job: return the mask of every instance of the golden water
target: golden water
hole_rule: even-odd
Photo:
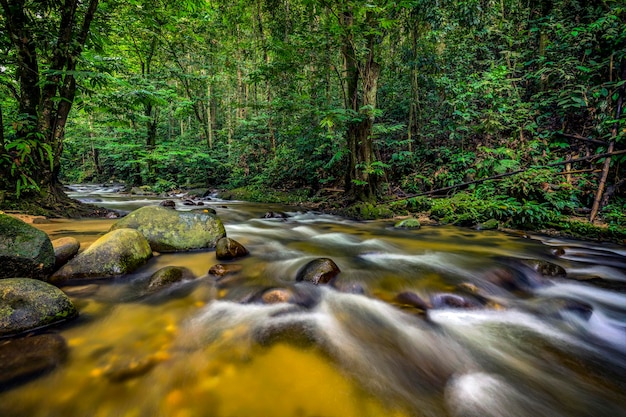
[[[389,304],[398,292],[410,290],[425,298],[437,292],[455,291],[460,282],[478,283],[505,258],[548,259],[565,267],[573,275],[586,273],[609,280],[624,280],[624,248],[615,247],[584,248],[618,263],[610,268],[578,258],[581,243],[530,239],[498,232],[481,232],[450,227],[425,227],[417,231],[394,231],[389,222],[353,222],[330,216],[295,213],[286,221],[259,219],[264,211],[278,209],[240,203],[214,202],[229,236],[243,243],[252,255],[235,263],[243,266],[238,279],[217,283],[206,271],[217,262],[212,251],[157,255],[136,273],[108,281],[95,281],[66,287],[81,315],[77,321],[53,329],[66,339],[70,350],[68,360],[51,373],[0,394],[0,417],[148,417],[294,416],[327,417],[398,416],[626,416],[626,294],[575,281],[555,279],[531,294],[497,293],[498,308],[432,311],[427,319],[417,311]],[[333,258],[342,270],[340,281],[361,286],[366,294],[348,294],[315,288],[316,306],[294,310],[285,305],[240,304],[241,300],[265,287],[292,287],[296,271],[309,260],[321,256]],[[108,229],[114,220],[58,220],[38,226],[52,237],[76,236],[85,248]],[[146,293],[146,282],[153,272],[166,265],[186,266],[199,278],[155,294]],[[258,335],[286,322],[312,331],[312,344],[288,338],[261,342]],[[589,321],[559,313],[552,306],[562,297],[590,303],[595,311]],[[554,258],[553,248],[565,248],[575,255]]]

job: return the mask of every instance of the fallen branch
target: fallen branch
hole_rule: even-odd
[[[583,170],[566,171],[555,173],[555,175],[566,175],[584,173],[598,173],[603,171],[599,169],[581,169]]]
[[[606,185],[610,168],[611,158],[610,156],[604,161],[602,173],[589,218],[589,221],[593,223],[597,215],[601,208],[601,204],[603,195]],[[609,153],[613,153],[616,143],[616,139],[620,125],[619,121],[622,115],[622,109],[626,93],[626,88],[623,83],[619,89],[616,109],[615,112],[615,122],[612,129],[611,136],[611,140],[607,150]],[[626,81],[626,58],[622,57],[620,64],[621,74],[621,82]]]
[[[557,162],[544,165],[531,166],[527,168],[496,175],[451,186],[407,196],[394,201],[401,201],[416,197],[435,194],[442,192],[446,192],[454,189],[461,188],[466,186],[480,183],[491,180],[497,180],[525,172],[532,169],[537,169],[546,168],[563,165],[571,163],[590,161],[607,157],[626,154],[626,150],[618,150],[620,151],[608,152],[606,153],[593,155],[586,157]]]

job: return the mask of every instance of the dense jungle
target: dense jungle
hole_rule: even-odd
[[[560,232],[590,238],[624,239],[626,124],[622,109],[626,79],[626,13],[623,1],[607,0],[327,1],[321,0],[189,1],[97,1],[2,0],[0,19],[0,209],[50,215],[84,216],[89,211],[67,197],[61,184],[84,183],[122,183],[138,192],[162,194],[197,188],[220,189],[233,198],[296,203],[361,219],[422,214],[439,223],[471,226],[493,219],[503,227]]]
[[[626,2],[617,0],[0,0],[0,417],[626,417],[626,29]]]

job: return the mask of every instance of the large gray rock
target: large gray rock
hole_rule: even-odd
[[[87,249],[72,259],[59,270],[52,275],[50,282],[57,283],[72,279],[107,278],[130,273],[147,262],[152,256],[152,251],[147,241],[139,231],[132,229],[117,229],[108,233],[97,240]]]
[[[111,229],[128,228],[139,230],[146,238],[153,250],[160,252],[173,252],[207,248],[214,248],[219,240],[227,234],[220,219],[212,213],[201,211],[181,212],[158,206],[146,206],[134,211],[114,224]]]
[[[68,297],[58,288],[42,281],[26,278],[8,278],[0,281],[0,337],[21,333],[29,330],[46,326],[76,317],[78,313]]]
[[[0,214],[0,278],[27,277],[44,280],[52,273],[55,263],[55,257],[53,247],[49,238],[45,233],[19,220],[4,214]]]

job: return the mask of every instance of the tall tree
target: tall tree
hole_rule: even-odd
[[[39,191],[30,195],[40,204],[52,210],[60,211],[69,204],[73,205],[63,192],[58,180],[65,128],[77,91],[77,67],[98,8],[98,0],[82,1],[78,0],[52,1],[0,0],[3,16],[0,21],[4,28],[0,35],[8,38],[13,79],[8,83],[17,103],[17,118],[13,121],[14,132],[6,138],[0,152],[0,169],[2,176],[2,188],[11,193],[25,197],[24,191]]]
[[[337,31],[341,39],[341,53],[344,63],[344,107],[349,116],[346,134],[346,145],[348,153],[348,162],[345,175],[345,189],[347,194],[357,200],[370,201],[375,199],[381,172],[380,162],[376,160],[372,130],[376,113],[376,102],[378,90],[378,83],[382,69],[380,46],[389,29],[396,24],[392,18],[397,9],[406,6],[395,2],[385,1],[370,2],[366,4],[356,1],[343,1],[338,3],[322,2],[336,19]]]

